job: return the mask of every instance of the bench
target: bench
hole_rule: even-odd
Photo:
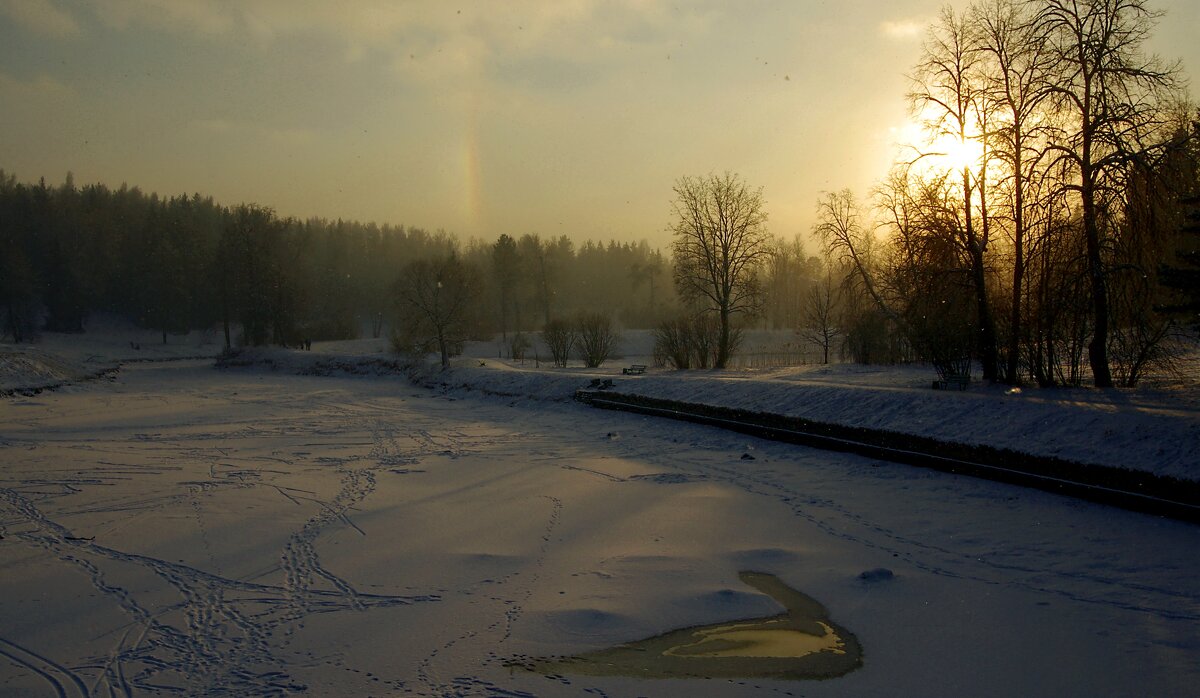
[[[939,356],[935,356],[931,362],[939,378],[932,383],[933,390],[946,390],[953,387],[961,391],[966,389],[971,379],[972,362],[968,353],[959,353],[952,350],[943,348]]]
[[[621,370],[624,375],[641,375],[645,373],[648,366],[635,364]]]

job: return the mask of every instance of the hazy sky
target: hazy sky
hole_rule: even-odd
[[[885,173],[900,131],[907,125],[905,74],[916,60],[924,30],[943,3],[939,0],[728,2],[558,0],[485,2],[258,0],[0,0],[0,168],[26,181],[43,177],[58,184],[70,169],[78,183],[130,184],[166,195],[200,192],[227,204],[254,202],[272,207],[282,216],[341,218],[413,225],[492,240],[501,233],[665,242],[673,183],[680,175],[732,171],[764,190],[772,233],[786,237],[809,230],[820,191],[849,187],[862,194]],[[1182,59],[1187,76],[1200,72],[1200,1],[1160,0],[1155,6],[1168,12],[1151,49],[1165,57]]]

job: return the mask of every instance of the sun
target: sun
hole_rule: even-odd
[[[908,154],[905,159],[913,163],[919,170],[928,174],[961,171],[967,168],[977,168],[984,158],[984,148],[981,140],[969,131],[965,139],[949,131],[931,132],[929,125],[934,119],[930,116],[923,114],[908,120],[901,126],[891,129],[894,140],[900,151]]]
[[[971,139],[964,140],[951,136],[941,136],[933,141],[930,145],[930,151],[948,169],[958,171],[968,168],[974,168],[978,166],[983,157],[983,146],[979,141]]]

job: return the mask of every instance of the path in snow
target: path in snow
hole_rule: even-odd
[[[0,403],[0,693],[63,695],[282,695],[305,688],[308,695],[1064,695],[1183,695],[1199,684],[1200,528],[1006,486],[752,439],[717,430],[559,403],[456,398],[413,388],[401,379],[310,378],[178,364],[128,366],[117,380]],[[526,673],[506,666],[513,658],[579,654],[679,628],[780,613],[778,604],[739,583],[739,570],[767,571],[818,600],[863,643],[864,666],[829,682],[639,680]],[[859,577],[881,567],[896,576]]]

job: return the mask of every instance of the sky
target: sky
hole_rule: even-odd
[[[903,134],[912,131],[904,93],[925,32],[943,0],[680,2],[645,0],[508,0],[504,2],[253,0],[0,0],[0,168],[22,181],[62,182],[69,170],[77,183],[127,184],[167,196],[200,192],[224,204],[253,203],[271,207],[281,216],[337,218],[420,227],[488,241],[502,234],[668,243],[673,183],[681,176],[731,172],[763,190],[771,233],[787,239],[810,230],[819,193],[848,187],[862,197],[885,174]],[[1187,79],[1200,72],[1200,2],[1161,0],[1151,5],[1167,12],[1148,48],[1166,58],[1181,60]]]

